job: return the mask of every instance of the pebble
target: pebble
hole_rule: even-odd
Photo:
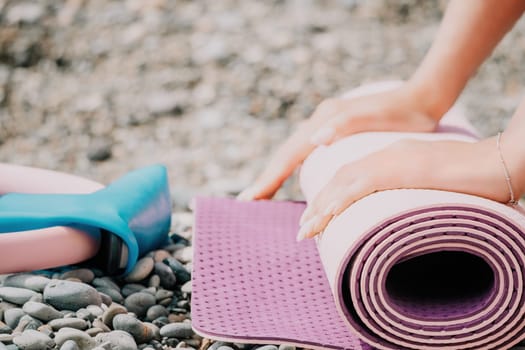
[[[0,334],[0,343],[12,343],[13,338],[14,338],[13,334]]]
[[[17,326],[19,321],[26,313],[20,308],[12,308],[7,310],[6,310],[4,314],[4,320],[8,326],[12,328],[13,330]]]
[[[113,320],[113,319],[116,315],[121,314],[125,314],[128,312],[125,307],[119,304],[115,303],[114,303],[109,306],[109,307],[104,313],[102,316],[102,320],[104,324],[111,328]]]
[[[154,262],[153,258],[149,257],[145,257],[138,260],[135,266],[131,272],[123,279],[127,282],[138,282],[143,280],[148,277],[153,270],[155,262]]]
[[[47,335],[42,333],[35,330],[26,330],[19,335],[14,337],[13,342],[15,344],[22,350],[44,350],[51,349],[55,346],[55,342]]]
[[[101,305],[102,301],[98,291],[89,285],[81,282],[61,281],[56,281],[56,280],[49,283],[44,290],[44,298],[45,302],[50,304],[60,310],[69,310],[76,311],[81,308],[90,305]]]
[[[94,305],[89,305],[85,308],[94,316],[97,317],[102,315],[104,311],[100,306]]]
[[[151,287],[158,288],[160,285],[160,277],[157,275],[152,275],[149,280],[148,282],[148,286]]]
[[[3,286],[23,288],[32,290],[36,292],[42,292],[47,284],[51,281],[49,278],[42,276],[38,275],[26,274],[13,274],[15,275],[10,275],[3,281]]]
[[[44,15],[45,11],[43,7],[40,3],[26,2],[21,2],[10,7],[7,13],[6,18],[8,23],[13,24],[24,23],[31,24],[35,23],[41,19]]]
[[[0,350],[8,350],[7,346],[5,345],[1,342],[0,343]]]
[[[145,288],[142,284],[132,283],[131,283],[124,285],[124,286],[121,290],[123,296],[126,297],[130,296],[130,295],[135,293],[140,292]]]
[[[169,313],[165,307],[161,305],[153,305],[147,310],[146,317],[147,320],[152,321],[157,319],[160,317],[167,317]]]
[[[112,157],[112,150],[113,142],[108,139],[104,138],[97,138],[92,141],[88,148],[87,153],[87,157],[90,161],[99,162],[107,160]]]
[[[181,291],[184,293],[188,293],[188,294],[192,293],[192,282],[191,280],[187,282],[181,287]]]
[[[108,304],[111,304],[111,302],[122,303],[123,303],[124,299],[122,295],[119,291],[112,288],[102,287],[96,287],[97,291],[99,291],[101,295],[101,298],[103,298],[103,295],[107,295],[111,300],[112,301]],[[106,305],[108,302],[106,299],[106,301],[102,300]]]
[[[89,350],[96,346],[96,341],[93,339],[86,333],[80,330],[72,328],[62,328],[57,332],[55,333],[55,337],[54,339],[57,345],[60,347],[68,340],[71,340],[75,342],[81,350]]]
[[[183,284],[191,280],[191,276],[190,274],[186,269],[183,264],[182,264],[176,259],[171,257],[164,260],[164,263],[168,263],[167,264],[171,269],[175,275],[178,283]]]
[[[165,114],[175,112],[178,106],[178,102],[176,97],[173,93],[166,91],[154,91],[147,97],[145,103],[150,113],[155,114]]]
[[[165,264],[161,262],[157,262],[156,264],[155,262],[155,272],[159,277],[161,286],[168,289],[171,289],[175,287],[177,280],[175,275],[170,267]]]
[[[278,349],[279,350],[296,350],[296,347],[292,345],[281,344]]]
[[[42,322],[28,315],[23,315],[20,319],[17,326],[12,333],[21,332],[27,329],[31,329],[35,330],[42,326]]]
[[[223,345],[219,347],[218,346],[217,350],[234,350],[233,348],[227,345]]]
[[[28,314],[42,321],[46,322],[63,317],[63,314],[51,306],[40,302],[29,301],[23,305],[23,311]]]
[[[138,349],[137,345],[133,337],[129,334],[120,330],[116,330],[108,333],[102,333],[98,334],[95,338],[97,344],[99,345],[108,342],[113,346],[113,349],[124,350],[134,350]]]
[[[12,332],[12,328],[6,324],[1,321],[0,322],[0,334],[7,334]]]
[[[113,330],[121,330],[130,333],[138,344],[146,343],[153,339],[154,333],[151,328],[147,326],[142,322],[136,318],[128,314],[120,314],[115,316],[113,320]]]
[[[265,345],[258,347],[254,348],[254,350],[278,350],[278,347],[274,345]]]
[[[65,272],[61,275],[61,279],[64,279],[75,278],[79,280],[84,283],[91,283],[95,277],[95,275],[93,271],[89,269],[85,268],[80,268],[82,269],[75,269]]]
[[[118,291],[121,289],[120,288],[116,282],[114,281],[109,277],[96,277],[92,282],[92,284],[96,287],[110,288]]]
[[[135,313],[139,317],[143,317],[151,306],[155,305],[156,300],[154,296],[148,293],[140,292],[129,295],[125,300],[124,304],[128,311]]]
[[[194,333],[190,323],[184,322],[178,323],[171,323],[164,326],[160,329],[160,335],[164,337],[183,339],[190,338],[192,337]]]
[[[56,331],[63,328],[72,328],[76,329],[83,330],[88,328],[88,324],[85,320],[78,318],[70,317],[72,318],[64,318],[51,320],[48,324],[51,326],[54,331]]]
[[[72,340],[68,340],[64,342],[60,348],[60,350],[80,350],[80,349],[76,343],[76,342]]]
[[[187,246],[189,247],[184,247],[174,252],[173,256],[178,260],[183,263],[187,263],[192,261],[193,257],[193,247],[191,246]]]
[[[92,322],[92,326],[95,328],[98,328],[105,332],[107,332],[111,331],[110,327],[107,326],[102,320],[97,318]]]
[[[102,303],[107,306],[111,305],[111,304],[113,301],[112,297],[104,293],[99,291],[99,293],[101,297]]]
[[[28,301],[34,296],[38,294],[37,292],[28,289],[15,287],[0,287],[0,298],[5,301],[15,304],[22,305]]]

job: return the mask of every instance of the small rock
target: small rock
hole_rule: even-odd
[[[23,307],[23,311],[28,314],[42,321],[46,322],[63,317],[62,313],[57,310],[51,306],[43,303],[30,301],[25,303]]]
[[[72,340],[68,340],[64,342],[60,348],[60,350],[80,350],[80,349],[76,343],[76,342]]]
[[[125,299],[125,307],[131,312],[135,313],[139,317],[143,317],[151,306],[155,305],[156,301],[155,297],[153,295],[146,293],[140,292],[132,294]]]
[[[52,320],[48,323],[52,328],[55,331],[59,330],[63,328],[72,328],[82,330],[88,328],[88,324],[85,320],[78,318],[72,317],[70,318],[66,318],[56,319]]]
[[[15,287],[0,287],[0,298],[3,300],[14,304],[21,305],[28,301],[34,296],[38,294],[37,292],[28,289]]]
[[[25,330],[31,330],[29,329],[35,330],[42,326],[42,322],[28,315],[23,315],[20,319],[17,326],[14,330],[13,333],[22,332]]]
[[[57,332],[55,333],[55,337],[54,339],[57,345],[60,347],[68,340],[71,340],[75,342],[81,350],[87,350],[91,349],[96,345],[96,341],[89,336],[89,335],[82,331],[77,329],[69,328],[62,328]]]
[[[191,292],[192,294],[192,282],[191,280],[187,282],[181,287],[181,292],[190,294]]]
[[[115,316],[113,320],[113,329],[125,331],[131,334],[135,340],[139,344],[146,343],[153,339],[154,335],[151,329],[142,322],[136,318],[128,314],[120,314]]]
[[[92,323],[92,325],[94,328],[98,328],[105,332],[110,332],[111,330],[111,328],[106,325],[101,319],[95,319]]]
[[[101,305],[102,301],[98,291],[89,285],[84,283],[67,281],[56,281],[56,280],[49,283],[44,290],[44,298],[45,302],[50,304],[60,310],[69,310],[76,311],[81,308],[90,305]]]
[[[0,350],[8,350],[7,346],[5,345],[1,342],[0,343]]]
[[[158,288],[160,285],[160,277],[157,275],[152,275],[149,280],[148,282],[148,286],[151,287]]]
[[[273,345],[263,345],[265,346],[256,347],[255,350],[278,350],[277,346]]]
[[[279,350],[296,350],[296,347],[292,345],[281,344],[278,349]]]
[[[112,150],[113,142],[107,139],[103,138],[97,138],[92,141],[88,148],[87,157],[90,161],[99,162],[107,160],[112,157]]]
[[[126,308],[120,304],[114,303],[109,306],[109,307],[104,313],[102,316],[102,320],[104,324],[111,328],[113,320],[113,319],[116,315],[121,314],[126,314],[127,312]]]
[[[148,96],[146,100],[146,106],[150,113],[155,114],[165,114],[175,112],[177,108],[178,104],[177,98],[175,94],[171,92],[163,91],[155,91]]]
[[[110,288],[115,290],[120,291],[120,288],[116,282],[114,281],[109,277],[96,277],[92,282],[93,286],[97,287]]]
[[[13,329],[6,324],[1,321],[0,322],[0,334],[5,334],[12,333]]]
[[[136,265],[133,269],[125,278],[125,282],[138,282],[144,280],[153,270],[155,264],[153,258],[149,257],[144,257],[137,261]]]
[[[175,275],[170,267],[165,264],[161,262],[157,262],[156,264],[155,262],[155,272],[159,277],[161,286],[168,289],[171,289],[175,287],[177,280]]]
[[[106,342],[110,342],[113,347],[112,349],[119,350],[137,350],[137,345],[135,341],[131,335],[123,331],[119,330],[116,330],[108,333],[102,333],[98,334],[95,338],[97,344],[102,344]]]
[[[217,350],[235,350],[231,347],[226,345],[223,345],[219,347],[218,346]]]
[[[189,247],[184,247],[174,252],[173,256],[178,260],[183,263],[186,263],[192,261],[193,257],[193,247],[191,246],[187,246]]]
[[[15,24],[22,23],[33,24],[38,22],[45,14],[45,10],[41,4],[37,2],[21,2],[11,7],[7,12],[6,19],[9,24]]]
[[[95,327],[91,327],[93,328],[90,328],[85,331],[90,337],[94,337],[98,334],[111,331],[111,329],[105,331],[101,328]]]
[[[191,276],[190,274],[186,269],[177,259],[173,258],[168,258],[163,261],[172,269],[174,273],[179,284],[183,284],[191,280]]]
[[[20,319],[26,314],[21,308],[13,308],[6,310],[4,314],[4,320],[8,326],[12,328],[12,329],[16,328],[18,324]]]
[[[160,329],[160,335],[164,337],[173,338],[184,339],[192,337],[194,333],[192,329],[191,324],[186,322],[181,322],[179,323],[171,323],[164,326]]]
[[[48,336],[42,333],[35,330],[26,330],[19,335],[14,337],[13,341],[20,349],[25,350],[40,350],[51,349],[55,346],[55,342]]]
[[[109,306],[113,301],[112,297],[104,293],[99,291],[100,297],[101,295],[102,302],[104,305]]]
[[[83,268],[79,269],[69,270],[61,275],[61,279],[75,278],[79,280],[84,283],[91,283],[95,277],[94,272],[91,270],[86,268]]]
[[[4,280],[3,286],[15,287],[29,289],[38,292],[42,292],[47,284],[51,281],[49,278],[42,276],[38,275],[24,274],[13,274],[15,275],[10,275]]]
[[[102,315],[104,311],[100,306],[94,305],[88,305],[86,308],[90,313],[96,317],[100,316]]]
[[[125,297],[129,297],[128,296],[135,293],[140,292],[145,288],[143,285],[134,283],[130,283],[125,285],[124,286],[121,291],[122,291],[122,295]]]
[[[147,320],[152,321],[159,318],[160,317],[167,317],[169,313],[165,307],[161,305],[153,305],[147,310],[146,317]]]
[[[168,251],[164,250],[158,250],[153,253],[153,258],[155,262],[162,262],[163,260],[171,257],[171,255]]]
[[[108,305],[107,304],[108,300],[104,301],[104,297],[103,294],[108,296],[111,300],[112,302],[119,303],[123,303],[124,299],[124,298],[119,291],[112,288],[102,287],[98,287],[95,289],[100,292],[101,296],[103,299],[104,304]],[[111,302],[109,302],[110,306]]]

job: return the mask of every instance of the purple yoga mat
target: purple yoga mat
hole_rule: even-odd
[[[304,203],[271,201],[239,202],[232,199],[198,199],[196,207],[192,309],[193,327],[198,333],[213,339],[249,343],[280,343],[318,349],[507,349],[525,338],[525,301],[524,297],[525,261],[525,215],[515,208],[471,195],[433,190],[405,189],[378,192],[359,200],[330,222],[324,233],[315,240],[295,242],[299,218],[305,207]],[[301,186],[307,202],[311,200],[341,166],[403,138],[416,138],[430,141],[447,140],[472,142],[476,139],[463,130],[451,113],[438,133],[363,133],[346,138],[328,147],[320,147],[306,160],[301,171]]]

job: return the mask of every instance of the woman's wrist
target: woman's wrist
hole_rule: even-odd
[[[508,177],[508,186],[511,186],[515,200],[517,200],[525,194],[525,144],[523,136],[520,137],[518,133],[508,132],[503,132],[500,137],[499,144],[495,146],[498,148],[503,176]],[[509,190],[509,196],[510,194],[510,188]]]
[[[426,77],[421,78],[416,74],[406,82],[407,93],[411,96],[410,98],[418,104],[421,111],[429,116],[438,123],[441,118],[452,106],[456,99],[458,94],[454,96],[449,89],[447,95],[447,87],[439,86],[432,84],[433,80]]]

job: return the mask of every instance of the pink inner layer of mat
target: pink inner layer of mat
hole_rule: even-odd
[[[314,242],[310,240],[299,243],[295,240],[299,218],[304,208],[304,203],[276,202],[256,202],[246,203],[228,199],[199,199],[197,203],[194,265],[192,311],[192,324],[196,331],[213,339],[260,343],[290,343],[313,347],[339,349],[372,349],[353,334],[338,315],[330,288]]]

